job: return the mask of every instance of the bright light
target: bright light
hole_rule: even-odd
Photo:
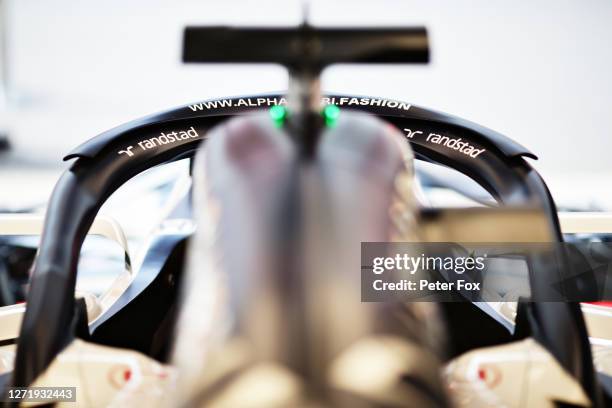
[[[270,108],[269,112],[270,116],[274,122],[277,127],[282,127],[284,123],[287,116],[287,110],[284,106],[276,105]]]
[[[323,115],[325,120],[325,124],[330,127],[331,127],[335,126],[340,114],[340,109],[338,106],[334,105],[327,105],[323,110]]]

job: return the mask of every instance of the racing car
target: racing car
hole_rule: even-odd
[[[2,379],[9,392],[65,387],[59,395],[31,397],[28,402],[89,406],[201,406],[224,407],[347,406],[604,406],[609,403],[610,311],[600,304],[580,305],[581,298],[559,298],[558,272],[541,256],[499,270],[513,273],[527,291],[500,290],[471,275],[482,289],[474,299],[458,289],[443,299],[370,298],[364,290],[371,265],[362,263],[366,243],[409,244],[422,249],[433,243],[456,243],[466,254],[474,243],[539,243],[556,248],[589,221],[566,217],[575,224],[564,231],[548,188],[528,160],[537,156],[505,136],[471,122],[405,102],[378,97],[320,94],[318,78],[323,68],[334,63],[427,63],[430,52],[424,28],[315,28],[306,24],[288,28],[187,27],[184,34],[183,61],[193,63],[279,63],[289,68],[290,82],[288,93],[226,98],[194,103],[133,121],[102,133],[66,155],[71,164],[58,181],[48,205],[24,304],[11,307],[13,329],[4,336]],[[128,180],[177,162],[188,162],[164,198],[158,222],[145,239],[135,266],[126,255],[125,271],[106,291],[94,295],[77,293],[81,251],[87,235],[101,235],[100,207]],[[464,199],[459,207],[436,204],[432,192],[437,188]],[[104,234],[127,248],[121,228],[114,225]],[[579,286],[597,281],[590,268],[579,276]],[[11,403],[21,402],[15,395],[6,396]]]

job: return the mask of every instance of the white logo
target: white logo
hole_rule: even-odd
[[[407,137],[412,139],[416,135],[423,134],[423,132],[417,130],[413,131],[410,129],[406,128],[402,129],[406,132],[406,135]]]
[[[119,155],[125,153],[130,157],[131,157],[135,154],[130,150],[134,147],[132,146],[130,146],[125,149],[127,150],[122,150],[118,151],[118,153]]]

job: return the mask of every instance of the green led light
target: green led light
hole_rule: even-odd
[[[335,126],[336,123],[340,115],[340,109],[338,106],[331,104],[333,105],[328,105],[324,107],[323,111],[323,115],[325,122],[327,126],[331,127]]]
[[[279,105],[275,105],[270,108],[269,111],[270,116],[277,127],[282,127],[286,119],[287,115],[287,109],[283,106]]]

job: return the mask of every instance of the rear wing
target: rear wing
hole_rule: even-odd
[[[326,66],[337,63],[427,63],[429,59],[428,37],[425,28],[315,28],[305,23],[297,27],[283,28],[207,27],[187,27],[184,32],[183,43],[183,61],[189,63],[276,63],[285,66],[289,72],[289,91],[287,97],[291,112],[284,126],[290,130],[290,134],[296,142],[302,159],[308,160],[312,159],[323,122],[320,116],[320,83],[317,77]]]
[[[427,32],[424,27],[390,28],[314,28],[308,25],[302,25],[297,27],[281,28],[195,27],[187,27],[184,32],[183,41],[183,61],[189,63],[278,63],[293,69],[305,67],[316,70],[320,70],[328,65],[339,63],[429,63],[429,48]]]

